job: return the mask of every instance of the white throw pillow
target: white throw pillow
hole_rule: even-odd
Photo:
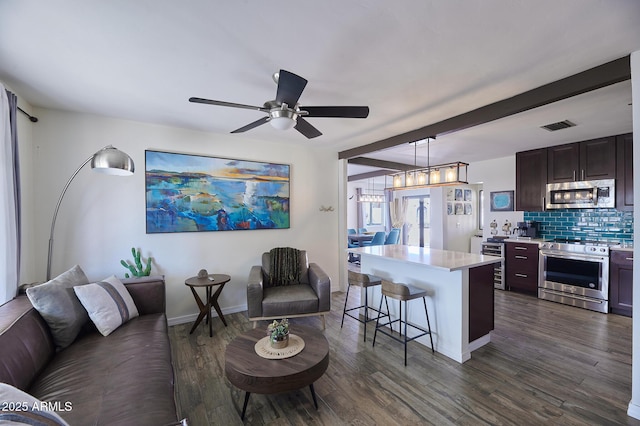
[[[50,403],[41,401],[31,395],[5,383],[0,383],[0,401],[3,405],[0,410],[0,424],[5,425],[31,425],[54,426],[69,426],[52,408],[63,410],[70,410],[73,408],[71,402],[60,402]]]
[[[137,308],[127,289],[121,281],[114,275],[102,281],[74,287],[74,291],[80,302],[99,331],[103,336],[107,336],[123,324],[139,315]]]
[[[57,350],[64,349],[74,341],[82,327],[88,320],[87,313],[74,294],[73,287],[78,285],[90,283],[80,266],[76,265],[57,277],[43,284],[26,289],[26,294],[34,307],[46,321],[51,331]]]

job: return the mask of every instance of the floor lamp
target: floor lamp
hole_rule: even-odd
[[[64,196],[69,186],[73,180],[80,171],[87,163],[91,162],[91,167],[94,171],[111,175],[128,176],[134,174],[134,162],[127,154],[109,145],[94,154],[82,163],[71,176],[64,187],[55,208],[52,221],[48,250],[46,281],[51,280],[51,266],[54,236],[54,232],[57,215]]]

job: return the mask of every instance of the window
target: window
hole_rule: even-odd
[[[479,230],[483,230],[484,224],[484,213],[483,209],[484,201],[484,189],[483,191],[482,189],[478,191],[479,196],[478,197],[478,204],[477,208],[478,214],[478,228]]]
[[[365,207],[365,222],[366,226],[380,225],[384,225],[383,203],[365,203],[367,207]]]

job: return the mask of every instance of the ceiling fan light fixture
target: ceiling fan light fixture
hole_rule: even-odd
[[[295,111],[289,109],[284,106],[280,109],[275,109],[275,108],[270,111],[270,118],[269,122],[274,129],[281,130],[287,130],[293,128],[296,124],[297,115]]]

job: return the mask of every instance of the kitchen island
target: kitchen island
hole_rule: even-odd
[[[428,290],[427,302],[435,350],[440,353],[458,362],[462,363],[470,359],[472,351],[490,342],[490,335],[494,322],[494,264],[504,259],[500,257],[402,245],[381,245],[359,248],[352,248],[347,251],[361,256],[361,272],[375,275],[394,282],[411,284]],[[409,322],[427,324],[422,303],[409,303],[408,310]],[[376,287],[372,303],[377,308],[381,298],[380,287]],[[390,300],[390,308],[392,315],[398,316],[398,305]],[[415,340],[430,347],[428,336]]]

